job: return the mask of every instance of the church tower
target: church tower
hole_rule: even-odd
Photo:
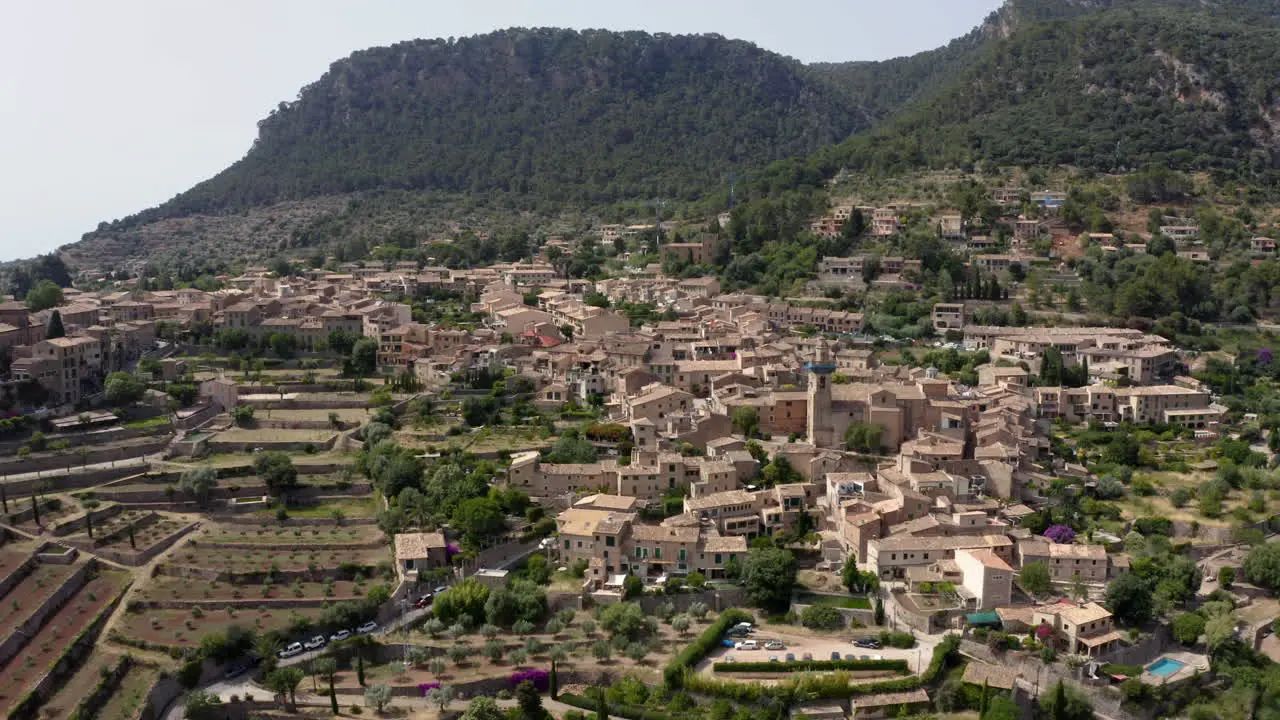
[[[825,339],[820,339],[812,360],[806,366],[808,373],[808,443],[818,447],[834,447],[836,443],[831,412],[831,376],[836,369],[830,348]]]

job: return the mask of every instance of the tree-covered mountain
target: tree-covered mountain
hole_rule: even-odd
[[[1215,171],[1259,188],[1270,185],[1280,158],[1280,0],[1009,0],[978,27],[938,50],[881,62],[805,65],[743,42],[712,35],[677,36],[627,32],[513,29],[469,38],[413,41],[354,53],[261,122],[258,140],[240,162],[158,207],[107,225],[63,253],[73,266],[184,254],[188,245],[226,245],[233,256],[247,258],[330,241],[307,229],[317,224],[337,227],[328,208],[381,192],[388,213],[360,226],[416,235],[435,231],[400,206],[448,208],[449,198],[528,212],[617,210],[620,203],[662,198],[722,207],[728,177],[752,175],[739,197],[775,196],[799,188],[819,188],[840,171],[890,173],[929,167],[1068,164],[1107,172],[1156,165]]]
[[[333,64],[327,73],[259,123],[259,137],[243,160],[159,207],[127,219],[125,226],[171,217],[266,205],[280,201],[377,189],[529,194],[552,201],[588,204],[640,197],[695,198],[724,184],[729,173],[793,155],[810,153],[866,125],[850,102],[815,72],[798,62],[745,43],[713,35],[683,36],[549,29],[513,29],[469,38],[420,40],[362,51]]]
[[[843,168],[856,171],[893,172],[924,167],[967,167],[979,162],[1003,165],[1074,165],[1105,171],[1119,171],[1155,164],[1187,169],[1210,169],[1259,185],[1269,183],[1280,161],[1280,5],[1272,0],[1204,2],[1188,0],[1013,0],[978,30],[944,49],[887,64],[880,73],[887,78],[921,78],[914,88],[911,79],[899,84],[916,98],[876,129],[819,152],[807,160],[778,163],[766,173],[763,189],[770,192],[826,178]],[[851,82],[848,69],[843,80],[837,71],[833,80],[848,89]],[[961,67],[948,81],[945,66]]]

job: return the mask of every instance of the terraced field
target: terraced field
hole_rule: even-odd
[[[0,599],[0,636],[6,636],[16,628],[47,600],[52,596],[76,568],[71,565],[53,565],[37,564],[35,568],[14,587]]]
[[[25,645],[16,657],[0,668],[0,677],[5,678],[0,684],[0,715],[7,715],[52,667],[75,640],[128,583],[130,578],[128,573],[117,571],[102,571],[67,600],[59,610],[46,620],[40,629]]]
[[[193,534],[193,539],[197,544],[220,543],[281,545],[300,546],[319,544],[356,544],[381,542],[383,538],[381,531],[374,525],[356,525],[284,526],[274,522],[264,522],[260,524],[225,524],[205,527]]]
[[[193,609],[142,609],[125,613],[114,631],[128,643],[145,643],[149,647],[196,647],[205,635],[224,632],[232,625],[254,629],[260,633],[275,630],[285,630],[298,618],[316,620],[323,611],[320,606],[284,609],[256,607],[249,600],[246,607],[206,611]]]
[[[245,606],[253,606],[263,599],[312,599],[318,604],[330,601],[357,599],[364,596],[370,586],[366,581],[358,585],[352,581],[263,583],[259,585],[235,584],[224,582],[207,582],[193,583],[181,578],[159,576],[146,586],[133,591],[132,599],[147,602],[175,602],[196,605],[206,601],[238,601]]]

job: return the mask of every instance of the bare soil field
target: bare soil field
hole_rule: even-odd
[[[254,572],[266,572],[274,569],[284,571],[296,571],[309,570],[313,565],[319,573],[336,568],[343,563],[354,563],[362,565],[375,565],[380,561],[392,559],[389,548],[363,549],[306,550],[294,545],[264,545],[258,550],[201,548],[188,545],[177,550],[169,558],[170,564],[193,567],[245,573]]]
[[[256,444],[268,445],[274,443],[325,443],[334,435],[334,431],[328,430],[303,430],[263,428],[234,428],[216,433],[212,438],[212,442]]]
[[[374,525],[326,526],[281,526],[272,520],[256,526],[244,524],[227,524],[204,527],[192,536],[197,544],[217,542],[222,543],[284,545],[295,546],[311,544],[350,544],[380,541],[383,537],[381,531]]]
[[[193,583],[181,578],[158,576],[147,585],[134,591],[132,598],[143,601],[166,601],[189,602],[195,605],[207,600],[240,600],[244,606],[252,607],[261,599],[313,599],[318,603],[356,599],[363,597],[371,585],[367,583],[357,585],[352,581],[282,583],[256,585],[236,584],[224,582],[207,582]]]
[[[0,685],[0,713],[7,714],[52,666],[82,631],[92,623],[98,613],[112,601],[117,593],[129,582],[130,574],[118,571],[102,571],[67,601],[60,610],[47,620],[36,635],[31,638],[18,655],[0,670],[5,680]]]
[[[144,642],[151,646],[178,647],[196,647],[205,635],[224,631],[233,624],[262,632],[287,628],[295,617],[303,617],[314,620],[321,614],[323,608],[259,608],[252,605],[250,600],[245,608],[201,611],[198,618],[194,609],[144,609],[140,612],[126,612],[114,630],[127,639]]]
[[[77,567],[72,565],[37,564],[33,571],[28,575],[0,600],[0,633],[7,634],[27,618],[57,590]]]

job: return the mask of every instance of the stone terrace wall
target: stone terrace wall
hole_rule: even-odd
[[[139,465],[123,465],[118,467],[96,468],[87,470],[78,467],[72,468],[70,472],[62,471],[43,472],[37,477],[25,477],[21,479],[3,479],[7,494],[10,499],[25,495],[29,496],[34,491],[45,492],[44,483],[52,483],[51,491],[66,491],[86,488],[138,474]]]
[[[110,603],[106,605],[65,651],[48,673],[41,678],[23,703],[9,715],[9,720],[31,720],[36,717],[39,704],[55,692],[58,686],[71,678],[94,649],[101,631],[124,595],[125,588],[121,588]]]
[[[25,458],[0,458],[0,475],[59,470],[141,457],[161,452],[166,448],[170,440],[168,436],[141,440],[124,445],[100,447],[87,451],[85,458],[78,452],[69,451],[59,452],[44,452]]]
[[[21,649],[32,635],[43,625],[46,618],[56,611],[87,582],[89,574],[96,566],[96,561],[90,560],[82,565],[63,581],[62,585],[33,612],[27,618],[21,625],[9,629],[7,637],[0,644],[0,665],[8,663]]]

